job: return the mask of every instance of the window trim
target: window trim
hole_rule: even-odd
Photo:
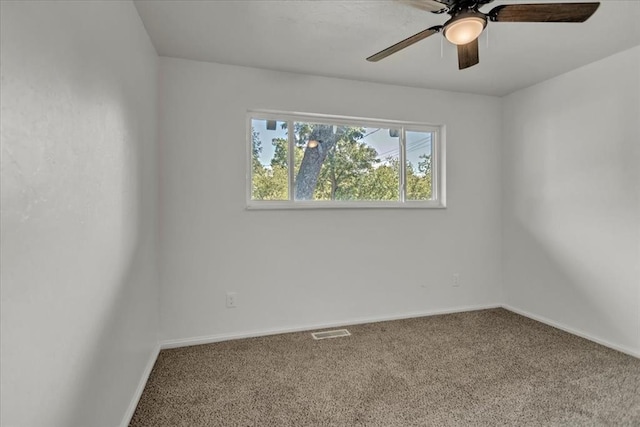
[[[292,112],[283,112],[271,110],[248,110],[246,116],[246,209],[250,210],[299,209],[398,209],[446,209],[446,185],[445,126],[414,122],[319,114]],[[252,200],[252,120],[276,120],[280,122],[289,122],[289,128],[293,129],[292,123],[297,121],[348,126],[356,126],[400,129],[399,143],[401,167],[399,173],[399,185],[400,201],[338,201],[312,200],[298,201],[294,200],[294,187],[295,171],[293,167],[288,167],[289,187],[289,200]],[[432,200],[424,201],[405,201],[406,179],[406,131],[413,132],[432,132],[434,136],[432,143]],[[288,132],[288,165],[294,165],[294,132]]]

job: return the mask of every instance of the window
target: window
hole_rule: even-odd
[[[248,117],[248,142],[249,150],[247,199],[249,208],[326,208],[407,207],[430,208],[444,207],[444,187],[443,148],[440,127],[421,124],[329,116],[258,112],[249,112]]]

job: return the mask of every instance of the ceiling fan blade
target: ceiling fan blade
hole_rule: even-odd
[[[489,12],[488,16],[491,21],[504,22],[583,22],[593,15],[600,5],[598,1],[588,3],[559,3],[537,4],[518,4],[497,6]]]
[[[376,62],[411,45],[415,44],[415,43],[441,31],[442,26],[436,26],[428,29],[424,30],[393,45],[367,58],[367,61]]]
[[[457,46],[458,52],[459,69],[462,70],[473,66],[479,63],[479,48],[478,39],[476,38],[475,40],[467,44]]]
[[[448,9],[448,5],[442,2],[435,0],[399,0],[399,2],[403,3],[409,6],[422,10],[434,13],[439,13]]]

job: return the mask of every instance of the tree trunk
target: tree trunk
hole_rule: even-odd
[[[296,177],[295,186],[295,200],[312,200],[322,165],[326,159],[327,155],[339,139],[339,135],[333,133],[333,126],[329,125],[315,125],[309,137],[309,141],[318,141],[317,147],[306,147],[299,171]]]

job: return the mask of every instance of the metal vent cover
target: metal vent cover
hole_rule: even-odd
[[[329,331],[315,332],[311,334],[315,340],[319,340],[323,339],[334,338],[349,336],[352,335],[345,329],[342,329],[338,330],[333,330]]]

